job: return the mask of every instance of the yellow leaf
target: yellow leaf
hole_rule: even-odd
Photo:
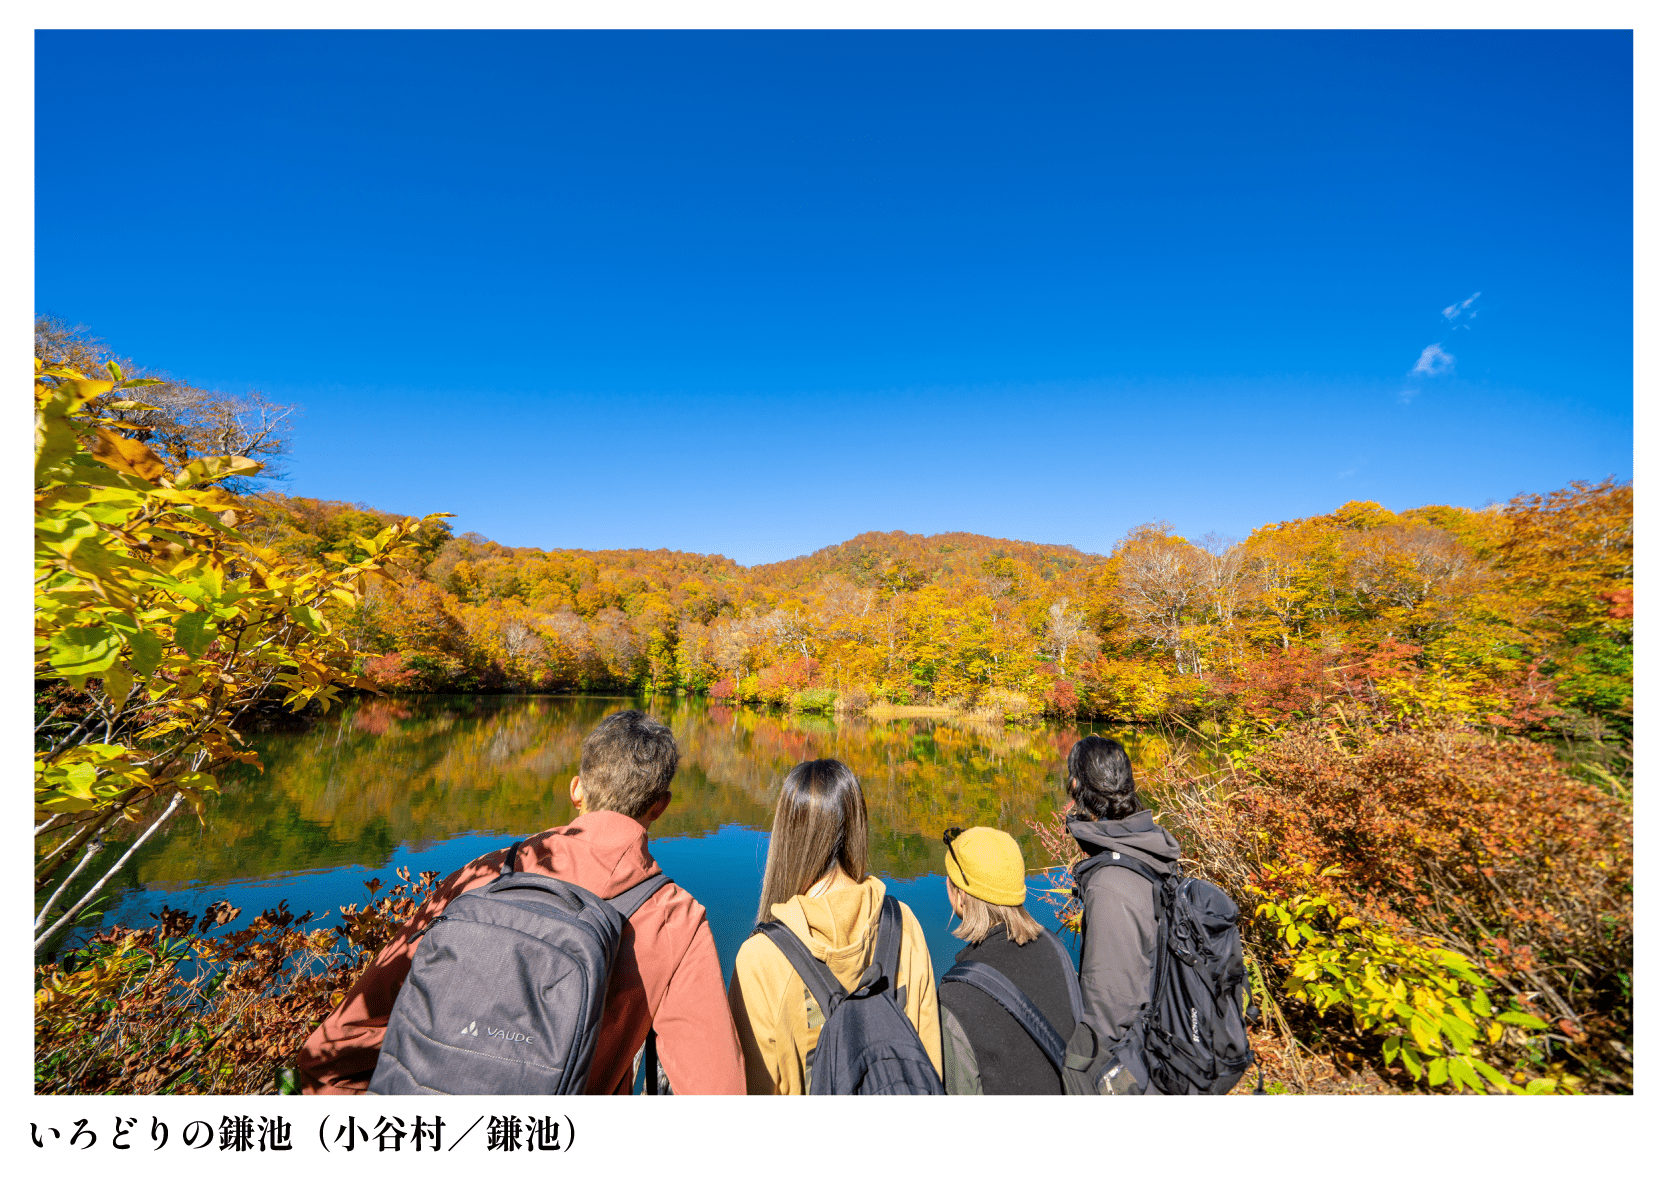
[[[133,682],[133,676],[122,664],[116,663],[105,671],[102,678],[105,691],[111,702],[114,709],[119,712],[130,694]]]
[[[114,382],[103,380],[93,380],[83,378],[66,380],[61,383],[60,388],[72,390],[76,404],[82,404],[96,397],[109,392],[114,388]]]
[[[143,443],[99,427],[96,431],[97,438],[87,447],[90,453],[108,466],[120,471],[153,481],[166,475],[167,469],[160,459]]]
[[[1419,1049],[1428,1054],[1434,1051],[1435,1043],[1438,1033],[1436,1028],[1427,1020],[1419,1016],[1414,1016],[1409,1022],[1409,1029]]]

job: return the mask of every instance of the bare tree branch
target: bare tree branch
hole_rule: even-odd
[[[177,791],[160,817],[135,840],[118,860],[92,888],[50,928],[35,940],[34,947],[37,951],[43,944],[80,913],[160,826],[167,820],[177,807],[183,796]]]

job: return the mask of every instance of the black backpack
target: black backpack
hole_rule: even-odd
[[[1041,1010],[1016,984],[987,962],[969,962],[953,965],[942,978],[943,983],[961,982],[979,989],[1006,1010],[1032,1038],[1062,1076],[1062,1092],[1069,1092],[1066,1083],[1068,1045]],[[1083,1002],[1077,970],[1064,946],[1056,936],[1044,930],[1041,936],[1053,944],[1060,957],[1068,987],[1074,1024],[1083,1027]],[[1076,1041],[1080,1033],[1074,1030],[1072,1040]]]
[[[753,932],[765,934],[782,951],[822,1010],[825,1020],[808,1062],[808,1093],[817,1094],[945,1094],[944,1086],[914,1027],[902,1009],[896,978],[900,959],[902,922],[899,903],[892,895],[883,898],[874,956],[855,988],[847,993],[826,965],[815,957],[799,938],[778,920],[761,923]]]
[[[1104,852],[1078,863],[1073,869],[1079,895],[1089,875],[1106,866],[1122,867],[1143,876],[1151,885],[1158,924],[1149,1001],[1142,1014],[1116,1043],[1102,1044],[1090,1025],[1080,1024],[1067,1053],[1066,1086],[1068,1092],[1102,1094],[1225,1094],[1232,1090],[1255,1059],[1246,1035],[1245,1018],[1256,1018],[1256,1009],[1245,1010],[1246,976],[1239,933],[1237,906],[1221,889],[1205,881],[1176,874],[1162,876],[1133,856]],[[1263,1093],[1260,1065],[1256,1092]]]
[[[538,873],[511,870],[522,842],[510,846],[497,880],[459,895],[422,931],[410,972],[395,1001],[369,1091],[378,1094],[564,1094],[585,1092],[609,981],[626,921],[649,897],[672,881],[661,873],[606,901],[581,887]]]

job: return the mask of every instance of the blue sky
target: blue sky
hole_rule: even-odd
[[[1632,470],[1632,40],[1627,33],[569,33],[45,32],[37,34],[37,309],[88,324],[119,351],[197,383],[300,405],[288,491],[410,512],[453,510],[456,525],[510,544],[718,551],[748,564],[794,556],[871,529],[965,530],[1107,551],[1130,526],[1164,517],[1185,534],[1231,534],[1367,497],[1397,509],[1434,502],[1476,505]],[[62,184],[62,159],[101,164],[106,184]]]

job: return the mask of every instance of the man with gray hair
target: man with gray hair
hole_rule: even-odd
[[[677,1094],[746,1093],[742,1057],[705,908],[675,883],[660,888],[631,915],[609,983],[587,1087],[593,1094],[630,1093],[636,1057],[652,1027],[668,1082]],[[551,876],[605,898],[617,896],[660,872],[647,847],[649,827],[668,807],[679,754],[671,730],[639,710],[608,715],[582,742],[579,775],[570,781],[570,798],[579,813],[573,822],[522,840],[512,869]],[[296,1062],[305,1094],[363,1094],[376,1066],[393,1003],[409,973],[420,935],[454,898],[498,879],[507,853],[499,849],[475,860],[450,875],[380,954],[303,1047]]]

